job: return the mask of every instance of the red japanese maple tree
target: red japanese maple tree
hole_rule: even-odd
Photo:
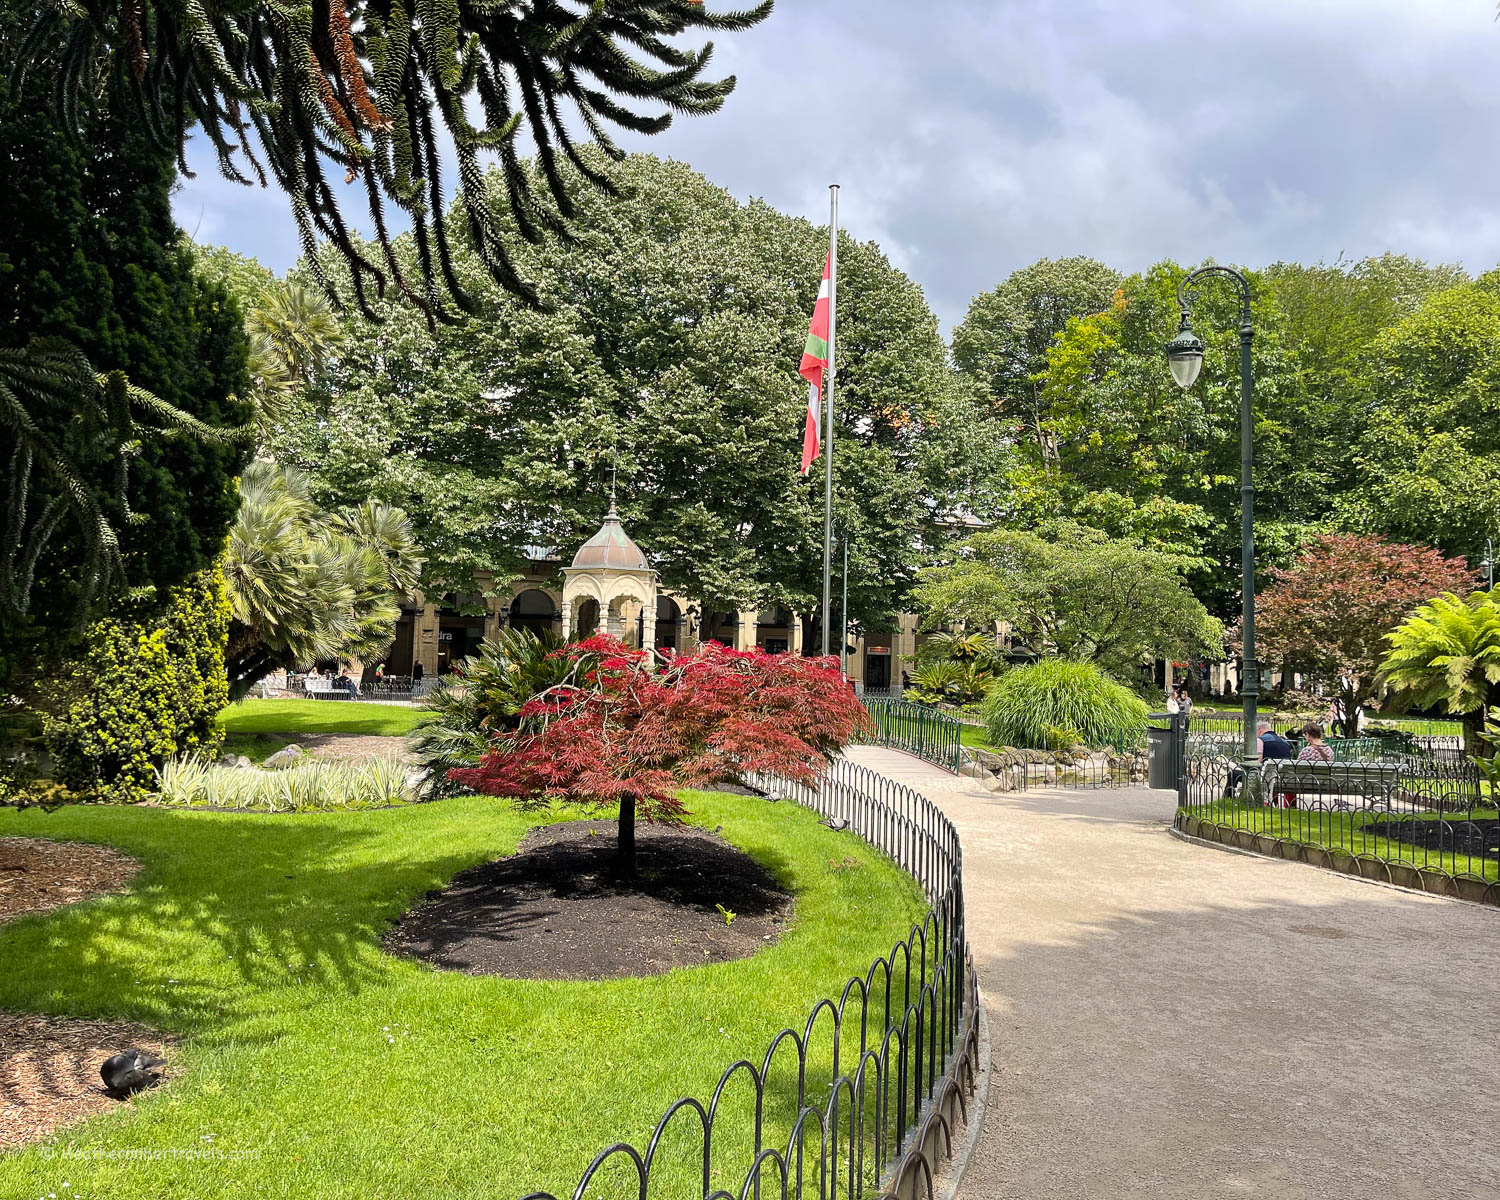
[[[1446,558],[1432,547],[1391,543],[1374,536],[1331,534],[1319,537],[1302,550],[1290,568],[1270,571],[1272,584],[1257,596],[1257,640],[1265,657],[1274,656],[1338,692],[1342,703],[1341,732],[1354,737],[1358,707],[1378,694],[1378,669],[1389,649],[1385,637],[1420,604],[1443,591],[1466,592],[1475,576],[1461,558]]]
[[[687,655],[630,651],[614,638],[596,637],[558,650],[575,664],[567,679],[535,697],[521,711],[521,728],[499,737],[478,767],[452,770],[448,777],[479,792],[512,798],[522,805],[544,806],[559,798],[591,808],[618,810],[618,866],[628,874],[635,869],[635,819],[672,823],[687,813],[676,792],[759,771],[809,783],[844,745],[864,728],[869,718],[841,675],[835,659],[736,651],[712,642]]]

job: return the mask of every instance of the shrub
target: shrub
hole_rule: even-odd
[[[157,772],[158,797],[164,805],[183,807],[213,807],[279,812],[368,809],[404,803],[413,798],[407,786],[407,768],[396,756],[389,756],[360,763],[336,763],[313,761],[276,771],[216,766],[195,757],[169,760]]]
[[[991,744],[1049,750],[1048,733],[1068,732],[1088,746],[1131,750],[1144,742],[1148,710],[1145,702],[1090,663],[1055,658],[1012,669],[999,678],[982,709]]]
[[[450,770],[477,766],[496,735],[514,731],[520,724],[520,711],[533,697],[564,681],[576,666],[575,660],[559,653],[563,643],[553,634],[519,630],[504,630],[482,642],[479,655],[466,658],[452,674],[442,677],[423,703],[427,714],[407,736],[408,751],[424,774],[423,795],[430,799],[467,790],[447,777]]]
[[[168,593],[166,610],[150,618],[111,618],[95,623],[86,634],[84,656],[71,664],[65,676],[46,687],[43,729],[56,779],[72,791],[102,799],[131,802],[145,799],[154,787],[157,767],[173,756],[197,754],[211,757],[218,752],[223,736],[215,718],[229,700],[223,657],[230,613],[220,572],[204,571]]]
[[[1059,751],[1069,750],[1076,746],[1087,743],[1085,737],[1075,729],[1048,725],[1043,732],[1044,749]]]

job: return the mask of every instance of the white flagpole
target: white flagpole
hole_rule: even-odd
[[[827,344],[828,364],[824,374],[824,393],[826,432],[824,451],[825,459],[825,533],[823,557],[822,655],[831,654],[830,630],[831,618],[831,555],[833,476],[834,419],[835,335],[837,308],[838,185],[833,183],[830,188],[829,307],[829,323]]]

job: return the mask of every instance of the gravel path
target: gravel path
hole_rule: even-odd
[[[1383,1200],[1500,1199],[1500,911],[1351,880],[1316,868],[1184,843],[1168,835],[1174,795],[1142,789],[992,795],[899,752],[859,747],[848,756],[929,793],[955,821],[963,838],[969,935],[989,1009],[994,1066],[985,1125],[959,1194],[965,1200],[1179,1200],[1379,1197]]]

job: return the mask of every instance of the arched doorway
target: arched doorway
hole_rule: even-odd
[[[598,601],[592,598],[587,598],[579,603],[577,613],[577,620],[574,626],[574,634],[578,640],[584,640],[599,631],[600,607]]]
[[[512,629],[528,629],[539,635],[553,630],[557,612],[555,605],[546,592],[534,588],[521,591],[511,603],[508,624]]]
[[[659,596],[657,603],[655,644],[658,648],[676,650],[681,647],[683,618],[681,608],[673,599],[667,596]]]

